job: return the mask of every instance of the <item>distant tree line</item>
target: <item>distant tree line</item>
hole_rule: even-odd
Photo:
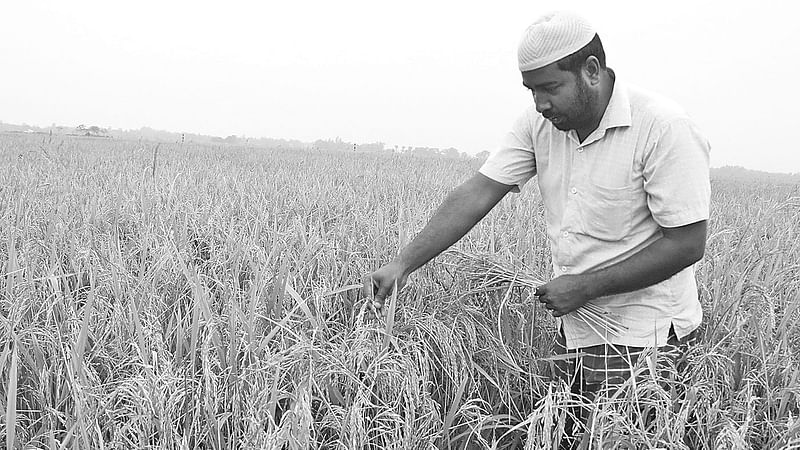
[[[311,144],[311,150],[330,151],[355,152],[388,152],[413,155],[417,157],[432,158],[471,158],[471,156],[452,147],[443,149],[431,147],[396,146],[388,147],[382,142],[378,142],[363,144],[359,144],[341,140],[338,136],[334,139],[328,139],[326,140],[318,139]],[[482,152],[475,156],[485,159],[488,155],[488,152]]]
[[[379,142],[363,144],[355,143],[341,140],[338,136],[334,140],[329,139],[325,140],[319,139],[313,142],[310,147],[312,150],[329,151],[358,152],[377,152],[388,151],[383,142]]]
[[[800,173],[773,173],[749,169],[739,166],[724,166],[717,168],[711,168],[711,174],[712,180],[718,179],[722,179],[746,182],[750,182],[754,181],[767,184],[800,184]]]
[[[142,127],[138,129],[120,129],[81,124],[76,127],[60,126],[53,124],[49,127],[37,127],[24,124],[16,125],[0,122],[0,131],[48,133],[100,137],[129,140],[144,140],[158,142],[187,143],[206,143],[235,145],[292,150],[309,150],[343,152],[387,152],[412,155],[417,157],[456,158],[468,158],[487,159],[489,152],[483,151],[473,157],[452,147],[442,149],[433,147],[395,146],[388,147],[384,142],[358,143],[345,141],[338,137],[331,139],[318,139],[311,143],[294,140],[267,138],[250,138],[243,136],[231,135],[224,137],[187,133],[180,133],[154,129],[149,127]]]
[[[88,127],[80,123],[75,129],[75,134],[87,136],[100,137],[109,137],[108,133],[108,129],[104,128],[94,125]]]

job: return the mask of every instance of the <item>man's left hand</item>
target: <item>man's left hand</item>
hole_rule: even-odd
[[[591,292],[591,286],[589,279],[586,275],[563,275],[537,288],[535,295],[538,299],[547,309],[551,311],[554,317],[559,317],[576,310],[594,298]]]

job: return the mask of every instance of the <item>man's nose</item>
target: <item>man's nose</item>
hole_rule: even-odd
[[[542,95],[534,95],[535,109],[536,107],[537,112],[541,114],[545,111],[550,110],[551,106],[549,99],[547,96]]]

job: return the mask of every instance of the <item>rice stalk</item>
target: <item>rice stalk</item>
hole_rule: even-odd
[[[17,448],[274,448],[280,431],[297,429],[298,444],[310,448],[443,448],[524,448],[551,448],[559,438],[559,422],[580,400],[568,401],[511,365],[553,360],[539,356],[551,341],[553,330],[532,311],[537,333],[524,345],[511,345],[525,297],[514,295],[528,274],[549,278],[541,201],[535,186],[498,204],[468,237],[472,248],[523,250],[529,269],[512,267],[513,286],[500,278],[476,296],[468,290],[481,285],[437,263],[422,268],[398,298],[396,319],[389,334],[385,323],[364,322],[363,303],[350,282],[389,258],[423,225],[446,192],[477,169],[472,162],[359,154],[351,156],[196,145],[159,149],[153,166],[154,143],[68,139],[66,147],[39,152],[29,136],[0,135],[0,383],[4,417],[0,443]],[[612,400],[594,407],[593,443],[619,448],[800,448],[800,319],[800,215],[797,186],[715,180],[706,257],[696,265],[698,288],[705,318],[699,345],[691,347],[686,368],[666,391],[653,391],[652,362]],[[307,414],[304,396],[309,395],[313,424],[298,428],[300,413]],[[654,412],[652,427],[636,419],[641,409]],[[90,321],[86,322],[89,295],[94,295]],[[83,358],[77,359],[77,340],[82,339]],[[10,369],[18,347],[16,371]],[[390,333],[390,347],[380,351]]]
[[[471,253],[461,250],[454,249],[447,252],[459,258],[456,264],[457,269],[470,279],[479,282],[476,292],[491,290],[510,283],[519,285],[535,291],[536,288],[547,283],[542,278],[531,273],[524,268],[520,269],[512,264],[497,261],[487,256]],[[587,326],[604,339],[608,335],[620,337],[627,329],[617,314],[612,313],[589,301],[584,306],[573,312],[576,318],[583,321]]]
[[[12,343],[13,347],[9,371],[9,375],[7,391],[5,420],[6,432],[6,448],[10,449],[14,447],[17,421],[16,418],[17,411],[16,402],[17,399],[18,367],[19,342],[16,336],[13,336],[14,339]]]

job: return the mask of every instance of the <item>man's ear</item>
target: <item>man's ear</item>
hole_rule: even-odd
[[[585,61],[582,69],[582,74],[586,79],[588,84],[592,85],[596,85],[600,83],[600,79],[601,67],[598,59],[594,55],[590,55]]]

